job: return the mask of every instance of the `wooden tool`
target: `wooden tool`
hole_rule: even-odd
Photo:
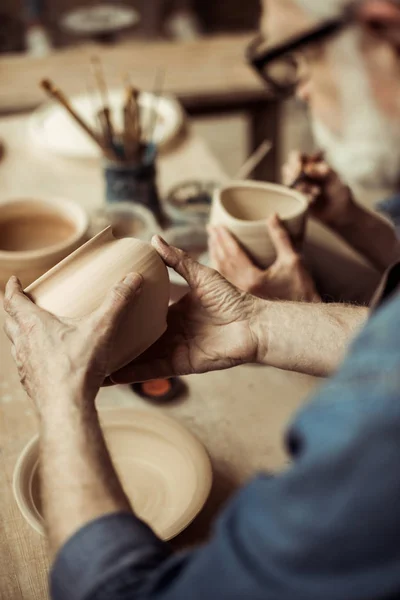
[[[63,106],[71,116],[86,133],[100,146],[103,151],[105,150],[104,145],[99,137],[95,132],[81,117],[72,106],[62,91],[55,86],[52,81],[48,79],[43,79],[40,84],[43,90],[53,99]]]
[[[234,178],[238,180],[247,179],[252,173],[257,166],[261,161],[268,153],[272,149],[273,145],[269,140],[265,140],[250,157],[246,161],[236,174]]]
[[[114,130],[112,122],[111,113],[108,98],[108,93],[103,70],[100,59],[97,57],[92,57],[91,62],[93,72],[102,101],[103,107],[98,113],[98,118],[101,125],[105,144],[110,150],[114,150]]]
[[[140,92],[129,84],[126,89],[126,98],[124,103],[123,112],[124,129],[123,134],[123,139],[125,159],[128,160],[133,160],[137,157],[141,141],[141,133],[140,112],[138,100]]]
[[[149,121],[149,125],[146,132],[146,138],[144,141],[150,144],[154,141],[153,139],[157,124],[158,118],[158,107],[159,101],[163,91],[165,78],[166,70],[165,68],[160,68],[157,72],[155,80],[153,95],[154,99],[153,106],[150,110]]]

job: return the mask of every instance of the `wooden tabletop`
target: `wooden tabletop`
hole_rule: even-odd
[[[248,35],[210,37],[188,42],[131,42],[109,47],[95,44],[88,44],[57,51],[43,58],[32,58],[22,54],[0,58],[0,113],[29,109],[43,102],[45,98],[37,83],[44,78],[52,78],[68,95],[80,92],[85,89],[90,71],[90,58],[94,55],[101,57],[109,87],[121,86],[123,76],[129,73],[134,84],[141,89],[153,90],[156,73],[161,67],[166,69],[165,92],[175,94],[187,108],[195,108],[202,104],[229,106],[232,102],[236,103],[268,99],[268,92],[246,63],[244,50],[252,37]]]
[[[98,406],[129,406],[161,411],[181,421],[203,441],[211,457],[214,471],[214,484],[210,498],[203,512],[174,543],[180,547],[205,538],[219,508],[243,482],[260,470],[277,471],[287,462],[282,445],[282,435],[289,419],[320,382],[314,378],[258,366],[245,366],[227,372],[213,373],[186,378],[187,394],[173,405],[157,409],[146,404],[125,387],[102,390],[98,399]],[[1,326],[0,337],[0,600],[44,600],[47,596],[47,560],[44,540],[26,524],[14,501],[12,490],[13,468],[23,447],[39,429],[32,405],[22,390],[9,351],[9,345]],[[14,117],[0,120],[0,138],[6,142],[6,156],[0,164],[0,199],[19,196],[63,196],[80,202],[89,212],[101,205],[103,193],[99,166],[96,162],[74,161],[51,156],[34,148],[28,136],[26,117]],[[224,181],[226,176],[204,143],[190,133],[179,147],[160,160],[160,180],[162,192],[181,179],[200,177]],[[363,264],[324,232],[312,228],[311,255],[319,262],[329,281],[335,279],[334,266],[343,260],[354,267],[359,281],[368,281],[369,272]],[[349,272],[348,290],[354,289],[354,276]],[[0,327],[5,316],[0,308]],[[331,263],[323,261],[332,255]],[[57,389],[53,400],[57,402]]]

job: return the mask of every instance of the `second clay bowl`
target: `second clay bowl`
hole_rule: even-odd
[[[37,305],[59,317],[80,318],[91,313],[98,308],[112,286],[123,279],[129,271],[139,272],[143,278],[142,291],[122,318],[116,334],[107,373],[112,373],[127,364],[151,346],[166,330],[166,319],[169,301],[169,281],[167,269],[159,255],[148,243],[132,238],[115,238],[112,229],[108,227],[50,270],[28,287],[25,291]]]
[[[11,275],[17,275],[25,287],[56,264],[82,244],[87,238],[88,218],[84,210],[74,202],[62,199],[55,199],[18,198],[0,202],[0,289],[4,287]]]
[[[279,217],[287,230],[296,248],[300,249],[304,238],[308,208],[307,199],[301,193],[276,184],[256,182],[237,181],[217,190],[214,195],[210,221],[211,225],[223,225],[233,234],[257,266],[267,268],[274,262],[276,254],[266,228],[266,219],[276,213]]]

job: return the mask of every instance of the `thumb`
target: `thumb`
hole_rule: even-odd
[[[183,277],[191,288],[197,287],[202,277],[205,273],[211,270],[201,265],[195,260],[190,257],[187,253],[170,245],[159,236],[154,236],[152,239],[152,244],[167,266],[173,268],[177,273]]]
[[[99,308],[93,314],[96,327],[104,327],[108,330],[112,330],[116,325],[124,312],[131,304],[134,298],[139,295],[143,283],[143,279],[141,275],[137,273],[131,272],[126,275],[125,278],[116,284],[110,289]]]
[[[297,257],[296,253],[289,235],[287,231],[282,224],[278,216],[275,214],[267,220],[267,229],[277,254],[277,260],[283,263],[290,262]]]

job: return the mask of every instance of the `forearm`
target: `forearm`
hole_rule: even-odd
[[[318,376],[328,376],[334,372],[340,364],[348,348],[349,343],[364,323],[368,315],[368,309],[363,307],[357,307],[340,304],[316,304],[281,302],[264,302],[254,324],[255,335],[258,340],[258,361],[263,364],[287,370]]]
[[[336,226],[332,226],[332,229],[350,245],[362,255],[375,267],[383,273],[399,256],[400,252],[400,245],[393,227],[386,221],[377,214],[366,209],[358,203],[354,203],[351,208],[349,218],[344,222]]]
[[[100,427],[94,401],[76,397],[72,393],[62,398],[53,399],[41,413],[40,449],[42,503],[51,552],[55,554],[66,541],[78,530],[88,522],[106,514],[120,511],[131,512],[130,504],[124,493],[111,461]]]

